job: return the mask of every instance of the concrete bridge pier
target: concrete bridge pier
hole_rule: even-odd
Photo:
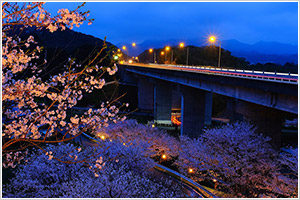
[[[181,89],[182,94],[181,99],[181,135],[186,135],[192,138],[197,138],[201,133],[203,128],[208,125],[211,125],[212,107],[212,93],[197,89],[185,86],[182,86]]]
[[[238,101],[239,100],[234,98],[230,98],[226,97],[228,98],[226,102],[226,113],[230,121],[230,122],[241,121],[243,120],[243,115],[239,113],[236,112],[236,106],[238,105],[236,105]]]
[[[154,94],[154,86],[152,82],[146,81],[148,80],[144,77],[140,76],[138,79],[138,107],[140,111],[144,111],[153,112],[154,104],[153,106]]]
[[[276,109],[263,106],[243,101],[238,101],[237,103],[236,101],[236,106],[235,111],[243,115],[244,120],[248,120],[257,128],[257,132],[264,134],[265,136],[269,136],[272,140],[270,141],[277,146],[281,146],[282,128],[283,121],[286,113],[282,111]]]
[[[172,84],[168,82],[162,81],[157,81],[154,85],[154,122],[160,124],[172,125],[171,119],[172,103]]]

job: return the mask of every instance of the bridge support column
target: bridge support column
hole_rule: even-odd
[[[244,116],[244,119],[249,121],[257,128],[257,132],[264,134],[266,136],[268,136],[272,139],[271,142],[276,145],[279,146],[281,145],[281,139],[282,135],[281,130],[282,130],[283,118],[285,114],[285,113],[276,109],[270,108],[263,106],[247,102],[242,101],[238,101],[237,103],[236,101],[236,106],[235,110]]]
[[[192,138],[198,137],[201,133],[203,128],[208,125],[211,125],[212,107],[212,93],[197,89],[189,87],[183,86],[181,89],[182,93],[181,104],[181,135],[187,135]]]
[[[146,78],[140,77],[139,76],[138,83],[138,108],[142,111],[153,111],[153,98],[154,100],[153,92],[154,94],[153,87],[154,89],[153,83],[152,83],[148,81],[144,79]]]
[[[240,114],[236,112],[236,105],[238,100],[233,98],[228,98],[228,100],[226,102],[226,112],[230,121],[230,122],[241,121],[243,120],[243,115]]]
[[[163,124],[172,125],[171,119],[172,101],[172,86],[170,83],[161,81],[157,81],[155,85],[154,86],[154,122],[159,124]]]

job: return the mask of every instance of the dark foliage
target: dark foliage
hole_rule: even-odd
[[[298,73],[298,65],[291,63],[287,63],[283,65],[272,63],[267,63],[263,64],[259,63],[255,64],[251,64],[244,58],[232,56],[230,51],[221,48],[221,67],[228,68],[232,68],[250,70],[273,71],[287,73]],[[188,46],[189,50],[188,61],[188,65],[208,66],[212,66],[214,67],[218,65],[219,47],[213,45],[209,46],[200,47],[192,46]],[[183,48],[172,47],[172,51],[165,52],[165,56],[160,54],[160,53],[165,50],[161,48],[153,50],[156,52],[156,61],[160,64],[164,63],[181,64],[186,64],[187,54],[187,47]],[[139,55],[140,62],[147,63],[154,63],[154,55],[147,50]],[[173,62],[171,62],[172,52],[173,50]]]

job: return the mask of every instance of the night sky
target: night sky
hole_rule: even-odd
[[[198,39],[203,42],[209,34],[216,34],[220,40],[235,39],[250,44],[260,41],[273,41],[296,45],[298,44],[298,2],[88,2],[83,9],[92,11],[90,17],[95,19],[94,23],[89,26],[85,24],[79,28],[73,30],[92,35],[101,39],[107,36],[107,41],[117,44],[122,42],[127,43],[135,42],[140,43],[146,40],[185,39]],[[65,8],[74,9],[81,3],[69,2],[47,2],[45,6],[52,14],[55,14],[59,8]]]

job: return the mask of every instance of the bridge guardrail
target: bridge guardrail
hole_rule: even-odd
[[[210,71],[202,71],[208,73],[213,73],[226,75],[237,76],[248,77],[262,79],[274,80],[278,81],[291,82],[298,82],[298,74],[286,73],[263,71],[252,70],[225,68],[220,68],[209,66],[199,66],[181,65],[163,64],[159,64],[149,63],[149,65],[158,66],[167,66],[177,68],[183,68],[192,69],[197,70],[195,69],[202,70],[212,70]],[[272,76],[267,76],[269,75],[274,75]]]

